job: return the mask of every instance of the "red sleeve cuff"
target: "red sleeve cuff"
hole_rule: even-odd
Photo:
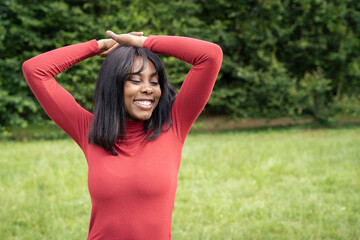
[[[157,36],[151,35],[149,35],[145,41],[143,45],[143,47],[148,49],[151,50],[151,47],[152,39],[156,37]]]

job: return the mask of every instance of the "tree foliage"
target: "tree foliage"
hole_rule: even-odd
[[[222,68],[212,96],[206,109],[211,114],[225,114],[236,117],[270,117],[310,115],[319,120],[325,120],[337,114],[360,115],[360,40],[360,2],[356,0],[283,0],[263,1],[255,0],[216,0],[212,1],[200,0],[165,1],[153,0],[133,0],[54,1],[6,0],[0,2],[0,126],[13,125],[23,125],[30,121],[37,121],[45,115],[24,81],[21,70],[21,65],[25,60],[43,52],[67,45],[105,37],[105,30],[110,29],[116,32],[143,31],[145,35],[154,34],[179,35],[197,38],[218,43],[224,51],[224,59]],[[78,64],[56,78],[60,84],[70,91],[79,103],[87,109],[91,110],[94,85],[102,60],[97,58],[92,58]],[[169,77],[178,88],[191,66],[178,60],[163,56]]]

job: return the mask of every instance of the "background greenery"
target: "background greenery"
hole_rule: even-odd
[[[270,1],[250,0],[170,0],[166,1],[152,0],[91,0],[56,1],[50,0],[2,0],[0,4],[0,129],[10,125],[25,126],[28,122],[41,120],[45,114],[31,93],[22,76],[21,65],[25,60],[46,51],[67,45],[105,37],[105,30],[110,29],[116,32],[143,31],[145,35],[154,34],[183,35],[219,43],[224,52],[224,62],[215,89],[206,109],[207,113],[227,115],[234,117],[289,117],[310,116],[319,121],[327,121],[337,115],[360,116],[360,0],[274,0]],[[94,85],[102,60],[95,57],[77,65],[58,77],[58,81],[69,90],[81,105],[91,110]],[[179,87],[190,66],[175,59],[163,57],[171,81]]]
[[[172,239],[231,240],[247,239],[292,240],[324,239],[355,240],[360,239],[360,160],[360,128],[355,126],[350,128],[317,130],[309,129],[292,129],[205,133],[193,133],[189,135],[184,146],[178,181],[178,186],[173,214]],[[0,239],[12,240],[19,239],[25,240],[86,239],[90,218],[91,202],[87,187],[87,164],[82,152],[71,139],[50,141],[4,142],[0,144]]]

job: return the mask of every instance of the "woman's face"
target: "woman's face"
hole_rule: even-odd
[[[125,106],[127,114],[127,120],[131,121],[138,120],[144,121],[149,119],[157,105],[161,96],[161,90],[160,85],[158,81],[158,75],[155,67],[152,62],[148,60],[143,70],[139,72],[143,64],[143,59],[139,56],[135,58],[133,67],[132,72],[125,81],[124,86],[124,98]]]

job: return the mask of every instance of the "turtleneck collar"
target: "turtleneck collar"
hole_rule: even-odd
[[[143,121],[138,120],[134,121],[126,121],[126,128],[129,129],[138,128],[136,129],[143,127],[144,127],[145,122]]]
[[[145,131],[144,126],[145,122],[143,121],[126,121],[126,142],[131,142],[138,141],[143,139],[145,135]]]
[[[144,140],[145,135],[145,131],[144,127],[145,123],[144,121],[140,121],[136,120],[138,121],[126,121],[126,139],[124,140],[118,139],[114,146],[114,150],[118,152],[121,152],[126,155],[130,155],[134,152],[136,152],[139,147],[143,145],[142,144]]]

